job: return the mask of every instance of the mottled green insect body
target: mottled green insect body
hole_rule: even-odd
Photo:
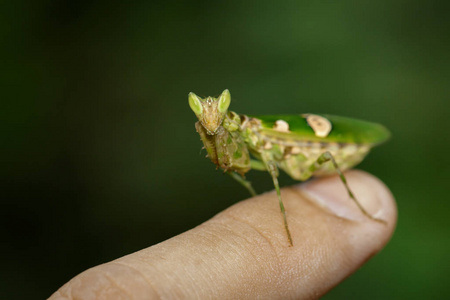
[[[250,183],[244,179],[243,175],[251,169],[268,171],[272,177],[278,195],[280,208],[283,215],[285,227],[290,245],[293,244],[289,230],[278,182],[278,169],[282,169],[294,179],[303,181],[313,176],[318,176],[338,172],[350,196],[365,215],[376,221],[385,222],[369,215],[356,199],[347,184],[342,171],[350,168],[362,161],[372,147],[387,140],[390,135],[389,131],[381,125],[369,122],[336,116],[311,114],[254,116],[239,115],[227,110],[231,100],[230,92],[226,90],[217,98],[208,97],[203,100],[191,92],[189,96],[189,104],[199,120],[195,126],[200,136],[211,161],[224,170],[245,187],[254,195],[255,193]],[[250,154],[255,158],[251,159]]]
[[[249,122],[244,124],[243,128],[249,130],[248,135],[258,139],[258,143],[248,143],[252,150],[257,152],[266,151],[273,152],[273,159],[278,162],[278,166],[296,180],[305,180],[314,175],[323,175],[337,172],[332,164],[323,164],[312,172],[310,168],[324,152],[329,151],[341,169],[346,170],[361,162],[368,153],[371,147],[384,141],[390,136],[389,132],[381,125],[364,121],[335,116],[303,114],[304,115],[282,115],[260,116],[250,116]],[[325,136],[318,136],[306,119],[316,117],[315,121],[324,122],[329,121],[323,127]]]

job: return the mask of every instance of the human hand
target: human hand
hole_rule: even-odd
[[[88,270],[75,277],[53,294],[50,299],[233,299],[315,299],[320,297],[356,270],[386,245],[394,230],[397,217],[397,212],[394,200],[388,189],[377,179],[363,171],[350,171],[345,174],[349,184],[359,201],[373,215],[388,222],[386,226],[365,217],[348,196],[338,176],[321,178],[302,184],[281,189],[294,245],[290,248],[286,235],[275,192],[266,193],[236,204],[195,228],[161,243]]]

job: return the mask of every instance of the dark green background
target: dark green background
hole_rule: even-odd
[[[450,210],[449,191],[449,36],[448,1],[166,1],[159,4],[142,1],[115,3],[108,1],[11,1],[0,6],[1,69],[2,163],[0,299],[44,299],[76,274],[88,268],[149,246],[194,227],[234,203],[247,197],[246,191],[220,172],[200,153],[201,143],[194,127],[195,117],[188,107],[187,94],[191,91],[203,96],[219,94],[226,87],[232,95],[231,108],[238,113],[261,114],[317,112],[360,118],[385,124],[393,133],[392,141],[376,149],[360,167],[380,177],[391,189],[397,200],[399,211],[398,227],[390,244],[358,272],[330,293],[325,299],[429,299],[443,298],[448,292],[450,236],[448,219]],[[273,189],[268,174],[249,174],[259,192]],[[292,184],[293,180],[283,177],[282,184]]]

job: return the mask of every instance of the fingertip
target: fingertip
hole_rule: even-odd
[[[297,278],[291,277],[293,285],[300,287],[299,283],[304,281],[305,273],[309,274],[308,285],[299,288],[300,295],[308,297],[315,295],[323,295],[341,281],[357,270],[387,244],[393,234],[397,219],[397,210],[394,198],[385,184],[380,180],[372,175],[362,171],[353,170],[345,173],[348,185],[367,212],[375,217],[386,221],[386,223],[377,222],[363,214],[356,204],[351,199],[342,181],[339,176],[322,177],[283,190],[284,199],[294,243],[294,248],[289,261],[291,266],[297,264]]]
[[[367,212],[374,217],[384,220],[385,224],[375,221],[364,214],[350,197],[342,181],[339,176],[322,177],[288,188],[282,188],[282,196],[293,241],[294,247],[289,247],[288,238],[284,229],[276,195],[273,191],[237,204],[218,216],[219,218],[231,214],[235,219],[244,220],[259,232],[270,242],[272,251],[265,253],[267,261],[283,258],[283,262],[280,268],[286,288],[292,297],[308,298],[324,294],[355,271],[385,246],[391,237],[395,227],[397,218],[397,211],[394,199],[390,191],[381,180],[365,172],[356,170],[345,173],[348,185]],[[248,239],[253,236],[251,231],[245,234]],[[254,237],[252,245],[256,245]]]
[[[366,216],[350,198],[339,176],[334,176],[315,179],[310,182],[302,184],[297,187],[307,200],[317,205],[327,217],[323,219],[328,229],[328,234],[333,237],[330,241],[323,241],[323,245],[331,248],[335,260],[343,262],[340,273],[343,279],[359,268],[363,264],[382,249],[389,241],[394,231],[397,220],[397,207],[393,196],[388,188],[381,180],[370,174],[362,171],[354,170],[345,173],[349,187],[363,207],[375,218],[385,221],[384,223],[378,222]]]
[[[383,221],[386,233],[392,232],[395,227],[397,219],[397,207],[393,195],[385,184],[378,178],[366,172],[358,170],[352,170],[345,173],[348,186],[351,190],[357,200],[366,212],[372,217]],[[375,226],[383,223],[377,222],[365,215],[349,195],[344,184],[338,175],[328,177],[318,178],[308,182],[304,183],[297,186],[304,194],[310,200],[336,216],[345,219],[357,222],[368,223]]]

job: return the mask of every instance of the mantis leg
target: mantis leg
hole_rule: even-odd
[[[285,230],[287,235],[290,246],[293,246],[293,243],[287,221],[285,209],[284,205],[282,201],[280,189],[278,181],[278,170],[276,165],[275,162],[271,161],[266,161],[265,164],[266,164],[266,168],[269,172],[273,180],[274,185],[275,187],[279,202],[280,210],[283,216]]]
[[[369,214],[359,202],[356,198],[348,185],[347,181],[343,173],[340,169],[335,160],[333,156],[330,152],[327,151],[322,154],[319,157],[315,163],[310,167],[310,171],[313,172],[323,164],[327,162],[331,161],[346,189],[350,197],[355,203],[364,215],[365,215],[369,218],[375,221],[386,224],[386,221],[381,219],[376,218]]]
[[[238,182],[249,191],[252,196],[256,196],[257,195],[250,182],[243,177],[239,174],[233,171],[227,171],[228,176],[229,175]]]

